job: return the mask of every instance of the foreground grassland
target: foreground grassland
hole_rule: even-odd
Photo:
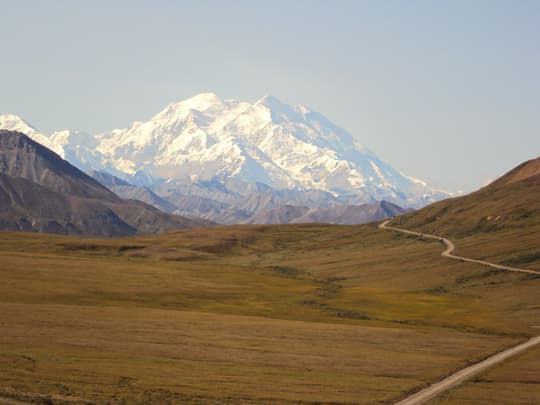
[[[538,333],[539,313],[540,278],[525,274],[508,273],[440,257],[440,244],[379,229],[375,225],[353,226],[296,225],[292,226],[244,226],[189,230],[162,235],[110,240],[93,240],[18,233],[0,233],[0,396],[24,399],[47,396],[54,401],[108,402],[265,403],[367,403],[392,401],[447,374]],[[540,374],[540,366],[530,362],[531,372]]]
[[[527,404],[540,404],[540,374],[539,370],[540,358],[540,348],[534,348],[525,353],[510,360],[501,365],[454,389],[443,395],[439,399],[429,402],[433,404],[514,404],[518,403]]]

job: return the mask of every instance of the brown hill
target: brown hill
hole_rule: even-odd
[[[32,140],[24,134],[11,131],[0,131],[0,229],[31,231],[92,236],[126,236],[138,233],[153,233],[211,224],[207,221],[191,220],[180,216],[164,213],[153,207],[137,200],[124,200],[61,158],[53,152]]]
[[[523,181],[530,184],[533,183],[540,184],[540,157],[525,162],[521,164],[495,181],[490,185],[491,187],[504,185],[518,182]]]
[[[119,200],[117,196],[99,183],[78,169],[49,149],[34,141],[22,133],[4,130],[0,130],[0,172],[15,178],[23,178],[59,193],[86,198],[93,198],[111,201]]]
[[[23,178],[17,178],[0,173],[0,229],[7,230],[37,231],[41,232],[65,234],[103,236],[107,237],[137,234],[137,229],[124,221],[108,206],[98,200],[66,195],[59,193]]]
[[[391,224],[409,229],[415,229],[430,233],[459,237],[507,229],[531,229],[540,225],[540,158],[536,158],[520,165],[493,182],[477,191],[462,197],[444,200],[430,205],[422,209],[395,219]]]

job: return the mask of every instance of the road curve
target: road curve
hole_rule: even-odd
[[[442,242],[446,245],[446,249],[441,254],[441,256],[461,261],[475,263],[484,265],[501,270],[540,275],[540,271],[519,268],[501,265],[481,260],[474,259],[458,256],[452,254],[455,248],[454,244],[449,239],[439,236],[416,232],[389,226],[386,225],[392,220],[386,220],[379,225],[379,228],[390,230],[427,238],[438,240]]]
[[[540,335],[531,339],[526,342],[513,347],[498,353],[480,362],[463,369],[432,385],[396,403],[396,405],[417,405],[429,400],[449,389],[461,383],[484,370],[497,364],[523,351],[536,345],[540,344]]]
[[[459,384],[490,367],[511,357],[533,346],[540,344],[540,335],[523,343],[498,353],[480,362],[460,370],[440,381],[396,403],[396,405],[418,405],[435,397],[445,391]],[[392,227],[387,225],[391,220],[386,220],[379,225],[379,228],[390,230],[427,238],[438,240],[444,243],[447,248],[440,254],[442,256],[462,261],[480,264],[502,270],[533,274],[540,274],[540,271],[511,267],[474,259],[467,258],[451,254],[455,248],[454,244],[448,239],[443,237]]]

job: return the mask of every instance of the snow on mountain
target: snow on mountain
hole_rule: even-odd
[[[49,148],[54,150],[54,146],[49,138],[39,132],[31,125],[25,121],[20,117],[16,115],[10,114],[6,114],[4,115],[0,115],[0,129],[12,130],[24,133],[35,141]]]
[[[4,129],[21,132],[27,135],[35,141],[47,147],[64,159],[69,161],[83,171],[88,171],[94,169],[108,170],[113,173],[122,174],[108,161],[104,157],[96,148],[98,145],[98,140],[93,136],[87,133],[79,131],[66,130],[58,131],[48,135],[42,133],[18,116],[10,114],[0,115],[0,129]]]
[[[379,159],[370,151],[357,143],[349,133],[331,122],[321,114],[301,105],[292,107],[271,96],[266,96],[252,104],[233,100],[223,100],[212,93],[203,93],[183,101],[171,104],[146,122],[135,122],[130,128],[113,130],[109,133],[94,136],[76,131],[61,131],[46,137],[17,116],[0,116],[0,128],[20,130],[85,170],[106,170],[120,177],[150,185],[161,179],[173,179],[180,182],[199,182],[234,179],[247,183],[263,183],[274,189],[322,190],[330,193],[346,203],[358,203],[385,199],[404,206],[419,206],[445,196],[442,192],[432,189],[422,181],[405,176]]]

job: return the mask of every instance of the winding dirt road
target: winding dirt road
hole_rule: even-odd
[[[540,335],[523,343],[498,353],[480,362],[460,370],[440,381],[396,403],[396,405],[417,405],[425,402],[433,398],[479,373],[523,351],[536,345],[540,344]],[[379,228],[389,230],[400,232],[417,236],[439,240],[445,244],[447,248],[440,254],[442,256],[462,261],[480,264],[502,270],[533,274],[540,274],[540,271],[511,267],[474,259],[467,258],[451,254],[455,248],[454,244],[449,240],[439,236],[421,233],[388,226],[389,219],[379,225]]]
[[[540,271],[511,267],[497,264],[481,260],[474,259],[458,256],[451,254],[455,249],[454,244],[448,239],[439,236],[416,232],[389,226],[386,225],[392,220],[386,220],[379,225],[379,228],[390,230],[427,238],[438,240],[442,242],[446,245],[446,249],[440,254],[442,256],[461,261],[481,264],[501,270],[533,274],[540,275]]]
[[[478,363],[463,369],[436,383],[396,403],[396,405],[415,405],[423,403],[435,397],[445,391],[463,382],[484,370],[518,354],[519,353],[540,343],[540,335],[531,339],[526,342],[498,353]]]

